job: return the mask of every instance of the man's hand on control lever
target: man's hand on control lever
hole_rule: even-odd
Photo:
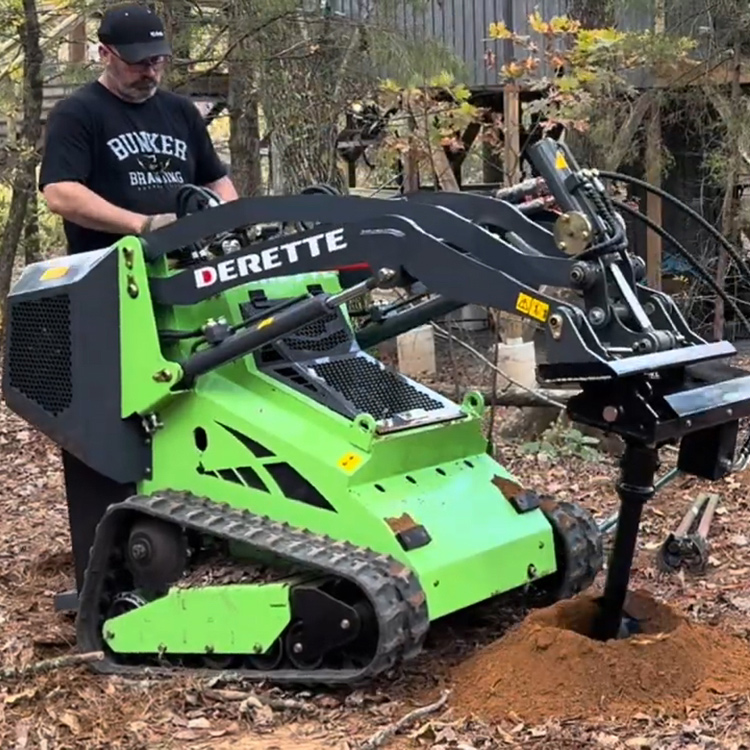
[[[175,213],[165,213],[149,216],[147,218],[141,228],[141,234],[143,234],[163,228],[176,221],[177,217]]]

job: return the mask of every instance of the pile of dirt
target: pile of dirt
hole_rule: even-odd
[[[636,713],[683,715],[687,709],[708,707],[725,695],[750,690],[750,647],[739,638],[706,626],[693,623],[643,592],[630,593],[625,610],[639,621],[640,633],[629,638],[604,642],[591,639],[593,622],[598,608],[594,597],[587,593],[534,612],[503,638],[483,649],[455,669],[451,677],[453,692],[451,702],[459,711],[493,722],[517,716],[526,721],[601,717],[629,717]]]

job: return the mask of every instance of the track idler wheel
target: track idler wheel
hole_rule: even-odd
[[[165,589],[180,579],[184,572],[188,561],[188,540],[182,529],[174,524],[153,518],[140,518],[133,523],[128,538],[125,554],[128,568],[134,579],[135,587],[156,591]]]
[[[271,671],[279,668],[282,663],[285,654],[283,641],[280,637],[272,645],[266,653],[248,655],[245,660],[250,668],[262,671]]]
[[[603,540],[597,524],[592,515],[584,508],[574,503],[558,501],[548,497],[542,497],[540,506],[553,529],[557,569],[555,574],[539,581],[536,586],[544,598],[556,601],[572,597],[589,587],[603,567],[604,561]]]
[[[284,638],[284,649],[290,662],[298,669],[315,669],[321,666],[326,655],[335,651],[339,651],[356,640],[361,632],[361,619],[357,609],[332,596],[317,586],[299,586],[292,591],[292,610],[295,620],[288,630]]]
[[[135,591],[129,591],[127,592],[122,592],[114,596],[107,610],[107,620],[116,617],[146,605],[147,601],[141,594]]]

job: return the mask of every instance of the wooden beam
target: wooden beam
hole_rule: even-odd
[[[504,161],[504,182],[506,186],[514,184],[521,181],[520,134],[520,90],[518,85],[510,84],[505,87],[503,95],[504,147],[503,157]]]
[[[507,187],[522,181],[520,136],[521,124],[520,90],[517,85],[507,85],[504,90],[503,99],[503,161],[504,183]],[[532,330],[519,315],[499,315],[495,313],[495,323],[502,332],[505,343],[516,340],[527,340]]]
[[[87,43],[88,45],[86,19],[83,15],[79,20],[78,24],[71,30],[68,42],[68,59],[70,63],[74,63],[81,64],[86,62]]]
[[[662,159],[662,140],[660,102],[655,97],[650,107],[646,136],[646,181],[655,187],[661,187]],[[655,290],[661,290],[662,264],[662,237],[647,226],[646,259],[648,285]],[[648,190],[647,195],[647,217],[657,226],[662,227],[662,198]],[[655,9],[654,32],[664,34],[666,22],[665,0],[656,0]]]
[[[650,86],[657,89],[687,87],[703,85],[725,86],[730,87],[736,79],[739,85],[750,85],[750,60],[741,60],[739,64],[739,72],[736,74],[736,64],[731,58],[720,61],[711,60],[705,61],[681,61],[673,66],[670,71],[657,72]]]
[[[646,162],[647,166],[645,180],[650,184],[656,187],[661,187],[661,148],[662,150],[660,108],[658,103],[653,103],[647,127],[646,140]],[[647,282],[650,287],[656,290],[661,290],[662,262],[662,240],[661,236],[647,227],[646,250]],[[647,191],[647,217],[653,221],[657,226],[662,226],[662,197]]]

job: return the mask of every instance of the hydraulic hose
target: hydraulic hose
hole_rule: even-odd
[[[694,268],[698,276],[707,283],[726,304],[730,306],[750,334],[750,323],[734,300],[726,294],[713,277],[703,268],[695,257],[670,233],[647,216],[620,200],[612,198],[612,203],[619,209],[642,221],[647,226],[675,248],[678,254],[690,263]]]
[[[199,204],[200,199],[203,199],[209,207],[212,201],[218,204],[222,203],[221,198],[212,189],[201,186],[190,184],[184,184],[178,189],[176,197],[176,215],[181,218],[192,212],[201,208]]]
[[[737,251],[725,237],[703,217],[682,201],[665,191],[642,180],[620,173],[601,170],[596,170],[596,174],[601,177],[628,183],[642,188],[668,201],[686,213],[695,220],[718,241],[726,250],[728,254],[736,263],[744,276],[750,280],[750,268]]]

